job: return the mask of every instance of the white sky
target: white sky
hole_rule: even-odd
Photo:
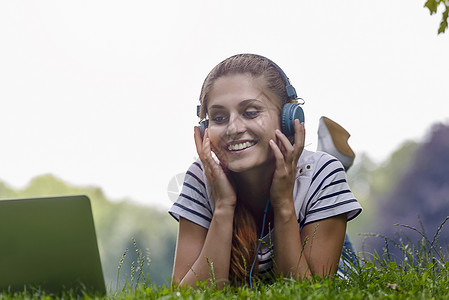
[[[99,186],[112,199],[126,198],[165,209],[171,205],[167,192],[168,181],[177,174],[184,172],[196,155],[193,139],[193,126],[197,123],[196,110],[201,85],[209,70],[220,61],[236,53],[251,52],[267,56],[283,68],[301,97],[305,99],[307,142],[311,150],[316,150],[316,133],[319,116],[325,115],[340,123],[351,133],[350,144],[357,153],[365,152],[376,161],[381,162],[406,139],[421,140],[434,122],[449,122],[448,56],[449,52],[449,33],[438,36],[437,31],[441,15],[431,17],[423,1],[396,0],[310,1],[229,0],[223,1],[29,1],[0,1],[0,179],[15,187],[24,187],[34,176],[51,173],[72,184]]]

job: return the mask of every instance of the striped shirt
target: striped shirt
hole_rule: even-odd
[[[347,182],[344,168],[340,162],[332,156],[323,152],[314,152],[303,150],[298,163],[298,171],[296,175],[293,193],[294,205],[300,230],[307,224],[345,213],[347,214],[348,221],[354,218],[361,212],[362,208],[350,190]],[[198,160],[189,167],[185,177],[183,187],[177,200],[168,212],[177,220],[182,217],[208,229],[211,221],[214,209],[214,201],[204,173],[202,162]],[[267,234],[262,240],[262,244],[259,253],[259,274],[269,273],[273,267],[272,256],[272,229],[271,234]]]

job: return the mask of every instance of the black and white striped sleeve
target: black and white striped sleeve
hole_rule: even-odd
[[[319,157],[313,165],[313,170],[308,191],[302,205],[303,218],[299,221],[301,227],[309,223],[346,213],[348,221],[356,217],[361,212],[362,208],[351,191],[347,182],[345,170],[340,161],[325,153],[319,153]]]
[[[191,165],[186,173],[180,195],[177,200],[172,206],[168,212],[177,220],[182,217],[191,221],[205,228],[209,228],[213,213],[213,210],[210,203],[206,186],[207,183],[203,171],[203,166],[199,160]]]

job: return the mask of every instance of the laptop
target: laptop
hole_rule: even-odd
[[[79,294],[85,292],[92,294],[105,295],[106,291],[91,208],[90,199],[86,196],[69,196],[5,200],[0,200],[0,291],[18,292],[29,291],[35,288],[50,293],[60,293],[71,291]]]

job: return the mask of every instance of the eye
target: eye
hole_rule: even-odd
[[[226,122],[226,117],[222,115],[215,115],[217,116],[212,116],[211,119],[213,122],[214,123],[218,124],[222,124]]]
[[[256,110],[248,110],[243,113],[244,117],[249,119],[256,118],[260,113],[260,111]]]

